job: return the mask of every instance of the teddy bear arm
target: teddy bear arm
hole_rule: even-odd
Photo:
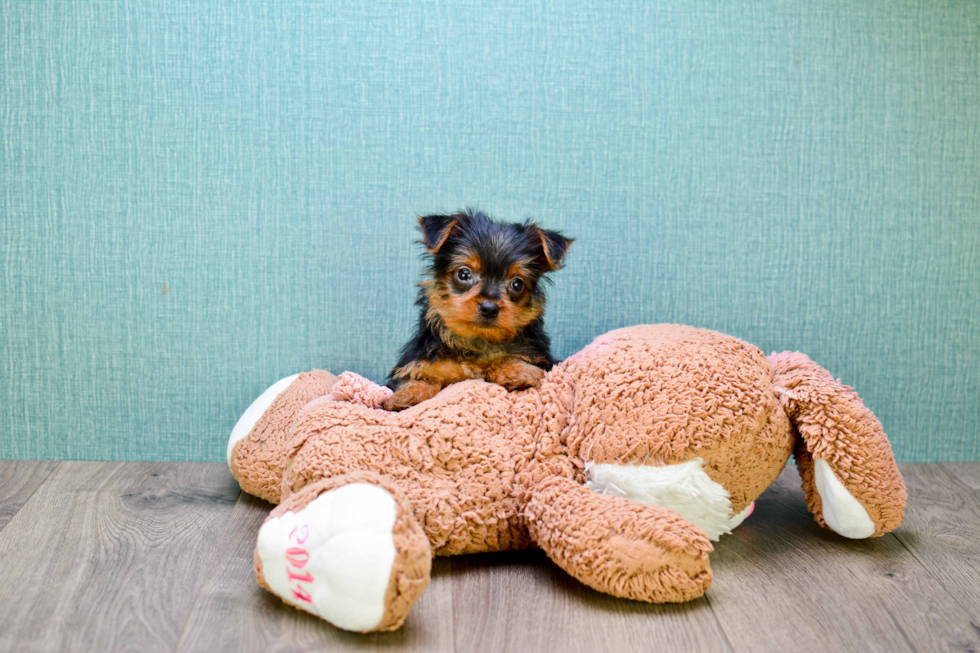
[[[227,447],[227,460],[233,475],[244,491],[274,503],[280,502],[280,487],[292,424],[297,415],[314,399],[328,396],[339,379],[332,374],[322,370],[313,370],[281,379],[263,392],[246,410],[236,424],[230,436]]]
[[[888,440],[878,420],[853,390],[834,379],[830,373],[804,355],[795,351],[769,356],[774,372],[774,384],[782,405],[800,437],[794,451],[809,509],[818,523],[846,537],[854,539],[880,536],[896,528],[902,521],[907,493]]]
[[[619,597],[658,603],[687,601],[699,597],[710,587],[712,576],[708,559],[712,547],[705,532],[672,511],[615,496],[598,494],[568,478],[556,477],[537,484],[531,491],[524,513],[532,538],[556,564],[575,578],[594,589]]]

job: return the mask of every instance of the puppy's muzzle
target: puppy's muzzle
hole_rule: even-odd
[[[478,307],[478,312],[481,318],[488,321],[493,321],[499,315],[500,309],[496,303],[489,301],[482,301]]]

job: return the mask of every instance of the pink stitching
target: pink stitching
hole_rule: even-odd
[[[299,584],[303,582],[311,583],[315,580],[310,572],[300,574],[294,573],[290,566],[298,570],[303,568],[309,562],[310,554],[306,550],[297,546],[288,548],[285,556],[288,563],[286,571],[290,583],[296,582],[295,586],[291,584],[290,588],[295,598],[312,604],[312,596]],[[295,543],[301,545],[305,543],[309,536],[309,528],[307,524],[293,529],[289,535],[289,539]]]

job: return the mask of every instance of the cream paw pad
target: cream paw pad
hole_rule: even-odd
[[[397,489],[366,472],[329,479],[316,483],[293,495],[272,512],[259,531],[255,555],[256,573],[260,583],[287,603],[318,616],[345,630],[365,632],[398,628],[428,582],[431,565],[431,549],[428,541]]]

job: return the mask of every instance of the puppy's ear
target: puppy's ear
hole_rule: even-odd
[[[542,253],[542,258],[546,272],[557,270],[563,266],[566,253],[573,240],[569,238],[564,237],[561,233],[540,228],[535,225],[534,229],[541,241]]]
[[[418,218],[419,226],[422,233],[422,240],[427,250],[430,254],[434,254],[439,251],[454,229],[459,225],[462,215],[431,215]]]

